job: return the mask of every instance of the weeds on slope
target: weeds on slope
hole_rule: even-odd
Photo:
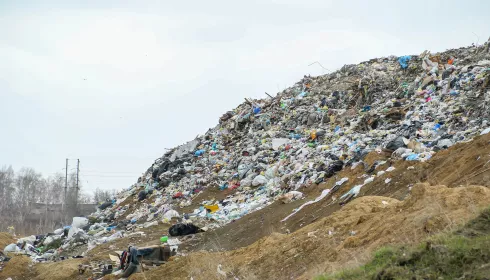
[[[482,212],[479,216],[460,229],[452,232],[435,236],[416,247],[385,247],[378,250],[371,261],[365,265],[355,269],[345,270],[334,274],[318,276],[315,280],[328,280],[341,279],[345,280],[356,279],[427,279],[490,279],[490,207]]]

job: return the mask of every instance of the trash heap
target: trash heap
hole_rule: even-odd
[[[293,86],[275,95],[259,100],[248,99],[236,108],[223,114],[218,125],[190,142],[168,151],[154,163],[121,198],[136,194],[141,202],[149,197],[156,199],[150,204],[143,204],[131,213],[116,205],[107,212],[103,212],[104,217],[116,211],[116,215],[127,215],[126,220],[134,222],[143,220],[146,224],[175,217],[203,223],[209,228],[218,227],[265,207],[278,199],[286,203],[303,197],[301,188],[320,183],[345,168],[363,164],[367,170],[377,166],[366,166],[362,159],[370,152],[390,153],[393,160],[426,161],[436,152],[490,131],[490,66],[489,41],[483,45],[467,47],[434,54],[426,51],[419,55],[397,57],[393,56],[375,59],[355,65],[346,65],[336,72],[318,77],[306,76]],[[191,212],[181,213],[180,208],[187,207],[206,188],[232,191],[225,199],[206,201]],[[340,197],[340,203],[346,203],[358,194],[362,186],[373,181],[373,175]],[[331,191],[338,189],[348,178],[342,178]],[[392,171],[389,167],[377,175]]]
[[[346,65],[336,72],[316,77],[306,76],[293,86],[277,94],[260,100],[248,99],[233,110],[225,113],[219,118],[219,124],[194,140],[168,151],[154,162],[134,184],[103,204],[88,218],[74,218],[72,225],[48,235],[22,240],[22,244],[31,244],[20,249],[18,245],[9,245],[9,250],[23,250],[37,260],[44,260],[56,255],[57,249],[40,253],[39,246],[47,246],[60,239],[59,249],[67,250],[85,244],[89,250],[96,246],[124,236],[145,234],[140,230],[163,223],[174,224],[162,242],[168,243],[176,249],[180,241],[173,236],[186,235],[221,226],[267,206],[278,200],[285,203],[304,198],[301,189],[324,181],[345,168],[363,165],[367,171],[377,166],[368,166],[362,159],[371,152],[390,153],[393,160],[427,161],[437,152],[460,142],[470,141],[475,136],[490,132],[490,40],[483,45],[455,49],[440,53],[426,51],[419,55],[397,57],[393,56],[374,59],[355,65]],[[373,175],[367,176],[365,181],[340,196],[339,203],[344,204],[358,195],[361,188],[373,181],[374,177],[392,171],[392,166]],[[223,199],[205,201],[198,205],[192,203],[205,190],[210,188],[227,193]],[[349,178],[343,178],[330,189],[324,190],[318,198],[307,202],[282,221],[286,220],[304,206],[317,202],[330,193],[337,191]]]

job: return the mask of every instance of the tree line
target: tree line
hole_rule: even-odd
[[[79,206],[85,204],[96,204],[111,198],[115,195],[115,191],[105,191],[97,189],[93,195],[82,192],[82,186],[80,182],[77,189],[77,182],[76,173],[69,173],[67,185],[65,189],[65,174],[59,173],[46,177],[32,168],[22,168],[15,172],[11,166],[4,166],[0,168],[0,231],[11,231],[14,227],[16,233],[25,234],[48,232],[58,227],[65,225],[69,225],[73,216],[79,215]]]

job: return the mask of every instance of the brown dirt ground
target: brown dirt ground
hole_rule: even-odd
[[[31,260],[28,256],[17,255],[12,257],[12,259],[8,262],[0,273],[0,280],[6,279],[10,277],[14,280],[27,280],[32,279],[35,273],[31,264]]]
[[[45,263],[40,263],[34,264],[28,256],[18,255],[12,258],[6,265],[2,272],[0,272],[0,280],[6,279],[10,277],[14,280],[29,280],[33,279],[38,280],[61,280],[70,279],[85,280],[92,275],[90,272],[86,272],[83,276],[78,274],[78,264],[88,264],[90,259],[72,259],[59,262]]]
[[[308,279],[323,272],[336,270],[343,267],[362,264],[373,250],[385,244],[407,244],[419,241],[433,233],[453,229],[472,218],[476,217],[481,210],[490,204],[490,189],[482,186],[474,186],[451,188],[443,186],[430,186],[426,184],[416,184],[408,200],[402,201],[386,197],[368,196],[358,198],[331,215],[306,226],[291,234],[274,233],[246,247],[226,252],[196,252],[184,257],[179,257],[163,266],[146,272],[143,279],[160,279],[163,275],[170,279],[229,279],[235,276],[241,279]],[[217,272],[219,264],[222,270],[227,276],[222,276]],[[142,274],[130,279],[141,279]]]
[[[433,185],[443,184],[450,187],[474,185],[490,186],[490,133],[476,138],[472,141],[468,143],[459,143],[447,150],[441,151],[435,154],[433,158],[425,163],[405,161],[397,161],[393,165],[396,169],[392,172],[383,175],[361,191],[361,195],[385,195],[402,200],[408,193],[408,187],[416,183],[427,182]],[[393,179],[390,183],[386,184],[383,182],[388,177]],[[406,168],[413,166],[412,171]]]
[[[83,280],[87,279],[90,275],[89,271],[82,275],[79,275],[78,270],[79,264],[88,264],[88,259],[71,259],[63,261],[57,262],[36,264],[36,275],[35,280],[59,280],[72,279]]]

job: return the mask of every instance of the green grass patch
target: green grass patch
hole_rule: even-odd
[[[452,233],[437,235],[416,246],[408,248],[402,247],[395,248],[389,247],[382,248],[375,252],[372,260],[366,264],[358,268],[346,270],[333,274],[317,276],[316,280],[353,279],[374,279],[378,280],[415,279],[490,279],[490,208],[484,211],[475,219],[466,224],[463,228]]]

